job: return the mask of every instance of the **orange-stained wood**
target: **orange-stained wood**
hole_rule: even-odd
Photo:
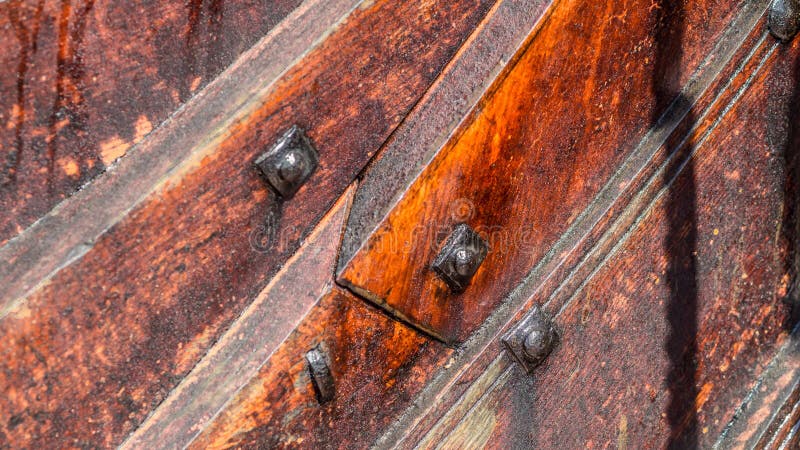
[[[181,382],[147,419],[126,440],[121,449],[151,448],[184,448],[223,408],[239,389],[245,386],[271,356],[317,304],[320,298],[328,295],[332,282],[331,278],[345,221],[351,204],[354,187],[350,187],[312,233],[304,244],[243,313]]]
[[[560,344],[531,378],[496,343],[485,352],[496,357],[483,370],[497,374],[474,392],[468,391],[432,430],[433,440],[422,440],[422,448],[447,447],[476,441],[490,448],[711,448],[753,389],[759,377],[788,338],[792,325],[791,306],[785,302],[793,273],[784,265],[793,245],[782,229],[787,225],[785,211],[796,208],[796,197],[787,193],[787,184],[798,161],[796,142],[800,120],[794,100],[800,64],[800,41],[787,50],[769,38],[754,51],[755,64],[746,69],[744,85],[732,85],[734,96],[726,98],[722,113],[704,118],[711,134],[692,134],[678,154],[693,156],[680,162],[677,178],[671,169],[650,179],[658,195],[640,214],[634,203],[624,215],[633,214],[636,220],[620,242],[609,235],[610,253],[595,267],[585,286],[562,293],[567,298],[534,296],[528,302],[545,303],[560,329]],[[786,359],[785,386],[766,395],[761,417],[765,419],[783,405],[772,397],[791,397],[796,379],[796,357]],[[752,426],[757,429],[759,418],[754,415]],[[473,401],[463,409],[460,402]]]
[[[456,138],[448,142],[339,274],[339,282],[388,309],[393,314],[450,343],[462,341],[473,332],[579,216],[651,126],[656,122],[741,8],[741,2],[692,2],[654,5],[651,1],[607,2],[564,0],[555,4],[516,66],[478,109],[475,116]],[[458,222],[466,222],[489,240],[490,253],[464,293],[454,295],[429,267],[448,234]]]
[[[436,369],[444,364],[453,350],[388,317],[378,309],[345,291],[335,288],[322,298],[296,330],[260,369],[258,375],[234,397],[229,405],[188,448],[195,449],[218,448],[367,448],[398,413],[412,405],[416,393],[436,374]],[[303,355],[318,344],[327,352],[336,392],[332,401],[318,405]]]
[[[495,2],[488,0],[398,2],[380,0],[356,9],[317,47],[288,71],[267,92],[243,93],[256,108],[224,130],[173,128],[174,135],[198,134],[205,140],[159,184],[158,188],[87,247],[81,257],[57,273],[0,320],[0,338],[5,344],[0,358],[4,406],[0,407],[0,434],[22,446],[43,446],[57,441],[89,446],[108,446],[117,444],[161,402],[270,280],[426,90]],[[291,201],[281,202],[273,197],[252,163],[292,123],[304,127],[320,154],[320,167]],[[393,31],[386,35],[374,33],[380,29]]]
[[[159,125],[297,7],[301,0],[131,0],[110,2],[93,0],[8,0],[0,4],[0,173],[0,245],[15,236],[65,198],[102,173]]]

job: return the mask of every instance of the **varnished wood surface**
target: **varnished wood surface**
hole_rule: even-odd
[[[741,8],[741,2],[678,3],[649,8],[650,2],[622,4],[567,0],[556,2],[518,63],[489,98],[482,102],[479,113],[458,136],[446,144],[340,274],[339,281],[433,335],[451,343],[464,341],[534,266],[583,211],[646,132],[656,122]],[[490,252],[465,292],[454,295],[429,267],[446,237],[458,222],[466,222],[489,240]],[[593,17],[597,20],[581,21],[575,17]]]
[[[121,2],[98,2],[94,0],[10,0],[0,3],[0,108],[0,205],[4,212],[0,217],[0,244],[19,233],[60,201],[97,176],[155,128],[300,4],[300,0],[194,0],[183,2],[156,0],[137,0]]]
[[[47,443],[56,438],[88,445],[117,443],[163,399],[221,333],[266,284],[432,82],[492,5],[490,1],[426,2],[404,3],[377,1],[355,10],[324,42],[278,81],[257,109],[183,164],[149,197],[103,235],[77,262],[63,269],[0,321],[4,341],[2,383],[5,393],[0,426],[7,439],[23,446]],[[251,163],[291,124],[303,126],[321,154],[321,167],[292,201],[282,205],[273,198]],[[263,247],[258,233],[265,220],[277,237]],[[396,30],[387,36],[372,33],[378,28]],[[93,382],[87,383],[82,371],[91,371]],[[49,393],[37,398],[33,391]]]

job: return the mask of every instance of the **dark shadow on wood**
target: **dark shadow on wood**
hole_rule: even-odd
[[[791,276],[785,301],[791,305],[791,315],[785,324],[785,328],[791,332],[800,317],[800,281],[797,275],[800,264],[800,253],[798,243],[800,236],[800,120],[800,57],[795,56],[791,65],[791,70],[788,79],[784,81],[790,85],[790,99],[786,106],[787,120],[786,139],[783,143],[782,153],[785,173],[784,190],[784,201],[782,231],[787,250],[784,260],[785,264],[783,273]],[[790,53],[790,44],[785,44],[783,52]]]
[[[665,347],[670,359],[670,369],[666,376],[666,384],[669,391],[669,404],[666,411],[670,432],[668,448],[679,449],[697,449],[697,420],[695,402],[698,392],[696,385],[697,362],[698,300],[696,246],[697,236],[697,216],[694,162],[689,158],[682,171],[679,180],[670,185],[675,171],[666,170],[663,181],[669,187],[665,204],[665,215],[668,221],[668,231],[663,244],[667,261],[665,280],[670,291],[666,311],[669,333]],[[675,102],[687,102],[680,92],[682,63],[685,20],[684,0],[660,0],[656,15],[654,43],[656,47],[652,84],[653,94],[657,100],[652,121],[655,127],[659,126],[660,112]],[[684,123],[692,124],[695,118],[690,115]]]

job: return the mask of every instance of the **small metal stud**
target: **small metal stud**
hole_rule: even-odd
[[[453,292],[460,292],[465,289],[485,258],[488,252],[488,244],[466,224],[458,224],[447,239],[442,249],[431,266],[439,277],[445,281]]]
[[[326,358],[320,346],[319,345],[306,353],[305,358],[308,364],[309,372],[319,404],[323,404],[333,399],[335,394],[335,387],[333,378]]]
[[[783,41],[788,41],[793,38],[800,28],[800,0],[773,0],[769,11],[768,20],[769,28],[773,35]]]
[[[309,178],[318,165],[319,157],[310,140],[300,128],[295,125],[285,132],[281,138],[274,144],[272,148],[258,158],[255,163],[277,194],[286,199],[291,198]]]
[[[512,355],[526,370],[530,374],[537,366],[541,364],[552,351],[559,338],[552,322],[538,306],[534,306],[528,314],[503,337],[502,341]]]

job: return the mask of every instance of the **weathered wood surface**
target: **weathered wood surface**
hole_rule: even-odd
[[[436,368],[444,365],[453,350],[388,317],[379,310],[340,288],[336,288],[321,299],[296,330],[260,370],[256,378],[240,391],[226,408],[188,448],[367,448],[398,413],[411,405],[417,392],[436,374]],[[316,400],[302,355],[320,342],[327,349],[337,393],[333,400],[320,406]]]
[[[233,125],[244,120],[262,105],[263,100],[280,77],[357,4],[359,0],[309,0],[296,10],[277,28],[244,54],[227,70],[158,128],[154,130],[124,158],[120,159],[104,174],[61,203],[14,239],[0,247],[0,317],[4,316],[13,304],[60,269],[81,257],[97,239],[155,191],[193,154],[207,152],[219,145]]]
[[[585,209],[648,130],[653,126],[744,4],[734,1],[657,3],[646,1],[629,3],[572,0],[556,2],[518,62],[492,94],[481,103],[477,115],[438,154],[339,274],[340,282],[447,343],[460,342],[470,335],[536,264]],[[429,268],[445,238],[458,222],[465,222],[488,238],[491,251],[464,293],[454,295]]]
[[[43,445],[68,435],[67,440],[85,445],[117,444],[173,388],[228,325],[252,301],[422,95],[492,5],[493,1],[423,2],[376,1],[354,10],[330,36],[257,99],[259,107],[191,154],[152,194],[94,242],[82,257],[53,276],[0,320],[0,334],[6,343],[2,384],[6,404],[0,410],[0,429],[8,440],[22,446]],[[282,204],[271,195],[251,163],[289,126],[296,123],[305,128],[321,155],[321,167],[290,203]],[[373,33],[376,29],[393,30],[389,35]],[[266,242],[260,239],[266,231],[273,239]],[[175,133],[199,133],[196,128]]]
[[[264,362],[270,359],[283,342],[318,304],[320,298],[327,296],[333,283],[331,278],[354,188],[351,187],[324,218],[303,245],[252,303],[209,350],[203,358],[147,419],[125,441],[121,448],[183,448],[192,441],[223,408],[229,400],[257,374]],[[295,357],[300,361],[301,350]]]
[[[598,197],[555,246],[553,250],[500,305],[478,331],[467,341],[442,374],[421,393],[414,408],[408,410],[379,441],[379,448],[387,447],[399,441],[402,448],[411,448],[433,428],[438,428],[427,435],[434,442],[441,440],[487,390],[504,368],[498,368],[496,356],[500,348],[497,340],[508,326],[521,316],[517,311],[529,309],[533,303],[547,300],[552,310],[558,310],[595,270],[635,221],[639,213],[659,192],[659,183],[652,183],[653,177],[660,179],[680,166],[693,147],[681,145],[687,138],[694,142],[703,137],[715,120],[739,94],[739,90],[762,63],[764,56],[775,50],[774,42],[766,36],[764,16],[767,2],[749,4],[732,24],[709,57],[680,94],[681,100],[674,103],[639,144]],[[770,138],[778,143],[777,134]],[[797,272],[787,267],[787,272]]]
[[[796,328],[791,336],[789,341],[770,364],[737,411],[733,419],[715,444],[716,449],[796,449],[798,436],[797,428],[800,423],[800,348],[799,329]]]
[[[0,3],[0,108],[0,207],[0,245],[19,233],[60,201],[97,176],[155,128],[300,4],[300,0],[194,0],[183,2],[156,0],[136,0],[121,2],[97,2],[93,0],[10,0]]]
[[[795,220],[785,213],[796,208],[796,196],[789,194],[797,161],[796,130],[800,122],[793,99],[797,83],[796,66],[800,45],[785,51],[769,38],[758,45],[742,85],[735,82],[722,114],[705,117],[710,134],[694,132],[682,146],[692,157],[680,164],[677,178],[669,169],[653,179],[660,194],[583,287],[565,293],[566,305],[553,296],[548,304],[561,330],[561,344],[531,378],[501,355],[491,366],[498,374],[481,390],[467,393],[461,400],[473,402],[466,414],[441,421],[445,449],[476,441],[490,448],[514,448],[521,446],[543,448],[711,448],[789,333],[792,324],[791,305],[784,303],[794,273],[785,266],[794,236],[784,234],[784,228]]]

